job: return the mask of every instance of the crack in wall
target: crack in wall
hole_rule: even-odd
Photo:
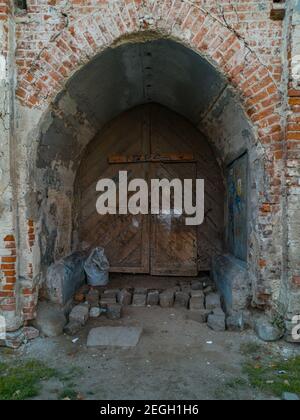
[[[275,85],[279,85],[277,81],[274,77],[268,66],[264,62],[256,51],[251,47],[249,43],[238,31],[232,24],[230,24],[226,18],[224,9],[221,4],[217,2],[222,18],[221,19],[217,16],[202,6],[198,5],[193,2],[189,0],[180,0],[184,3],[190,5],[191,7],[200,11],[207,16],[227,29],[235,35],[241,42],[248,51],[248,53],[245,58],[245,62],[249,54],[253,54],[261,65],[267,70]],[[237,15],[237,11],[232,4],[233,10]]]

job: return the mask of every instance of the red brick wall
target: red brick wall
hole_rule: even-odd
[[[6,313],[12,320],[16,313],[18,296],[17,289],[17,247],[14,229],[13,215],[10,198],[11,193],[10,172],[10,120],[11,116],[10,99],[12,92],[10,92],[9,81],[5,79],[9,77],[9,65],[11,64],[10,47],[9,43],[10,39],[10,25],[12,17],[12,10],[10,0],[0,1],[0,21],[1,41],[0,45],[1,67],[1,95],[0,100],[1,116],[3,131],[0,132],[1,141],[0,147],[1,165],[0,182],[0,201],[1,205],[0,218],[0,314]],[[8,328],[13,328],[16,324],[13,322],[8,324]]]
[[[269,186],[268,191],[261,191],[261,211],[259,223],[260,233],[264,241],[260,250],[259,261],[268,261],[265,265],[258,264],[257,304],[266,305],[266,296],[272,296],[268,280],[280,276],[282,260],[277,257],[270,260],[270,251],[273,239],[270,229],[274,219],[278,220],[281,214],[283,157],[284,147],[284,133],[282,111],[281,89],[282,72],[281,53],[283,26],[281,21],[274,21],[269,18],[273,2],[269,0],[261,1],[221,1],[222,13],[218,7],[218,1],[201,1],[194,5],[187,1],[147,1],[143,2],[130,0],[113,2],[108,1],[78,0],[68,2],[68,6],[62,8],[63,1],[40,1],[28,0],[27,24],[17,24],[17,59],[19,78],[17,96],[23,105],[30,107],[43,107],[51,101],[77,69],[97,54],[123,36],[146,29],[170,34],[208,58],[224,73],[241,95],[247,114],[257,129],[259,140],[265,150],[265,163]]]
[[[283,22],[270,19],[273,0],[225,0],[218,2],[213,0],[192,2],[187,0],[118,0],[71,0],[67,2],[60,0],[27,0],[28,11],[16,17],[16,29],[17,43],[16,58],[18,78],[16,97],[25,108],[45,110],[75,71],[108,46],[118,42],[123,37],[147,30],[155,31],[163,36],[171,36],[208,58],[229,80],[241,97],[246,112],[257,134],[258,144],[263,148],[266,173],[265,185],[257,199],[259,203],[258,231],[261,238],[258,253],[250,263],[256,264],[258,281],[255,293],[256,305],[267,306],[272,295],[272,283],[282,276],[282,256],[274,251],[274,226],[282,225],[282,203],[285,184],[285,152],[287,144],[290,163],[299,150],[300,96],[298,91],[290,90],[290,106],[293,113],[289,118],[287,139],[285,143],[285,121],[283,89],[285,81],[283,74],[282,51]],[[35,286],[24,291],[27,301],[23,316],[27,319],[34,315]],[[33,226],[28,226],[29,248],[33,247],[34,235]],[[33,277],[31,261],[28,267],[28,280]],[[291,184],[295,181],[292,176],[287,178]],[[1,5],[5,13],[6,2]],[[4,16],[1,8],[0,19]]]
[[[300,38],[299,23],[300,13],[299,6],[296,8],[293,1],[290,6],[294,6],[294,10],[290,9],[288,25],[289,29],[288,34],[288,106],[286,130],[286,191],[287,199],[286,203],[287,227],[288,253],[287,251],[287,273],[289,289],[288,318],[290,319],[295,315],[300,315],[300,209],[300,72],[299,68],[300,52]]]
[[[15,237],[12,235],[7,235],[3,241],[3,247],[0,251],[1,270],[3,277],[1,281],[0,288],[0,310],[5,311],[16,311],[16,266],[17,262]]]

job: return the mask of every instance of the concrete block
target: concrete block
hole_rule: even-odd
[[[142,328],[132,327],[98,327],[100,328],[95,328],[90,331],[87,341],[87,347],[135,347],[138,343],[142,334]]]
[[[73,298],[76,292],[85,282],[84,264],[87,256],[83,253],[75,253],[70,256],[50,266],[47,272],[45,288],[46,290],[47,298],[53,303],[64,305]]]

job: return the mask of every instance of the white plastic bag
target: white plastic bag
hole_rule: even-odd
[[[105,255],[105,250],[99,247],[94,249],[86,261],[84,267],[87,277],[87,281],[90,286],[107,286],[109,279],[109,270],[110,266],[107,258]]]

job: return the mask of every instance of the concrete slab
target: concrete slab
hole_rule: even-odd
[[[102,326],[104,327],[95,328],[91,330],[88,336],[87,343],[87,347],[98,347],[102,346],[109,347],[135,347],[138,343],[140,339],[142,332],[142,328],[136,327],[116,327]]]

